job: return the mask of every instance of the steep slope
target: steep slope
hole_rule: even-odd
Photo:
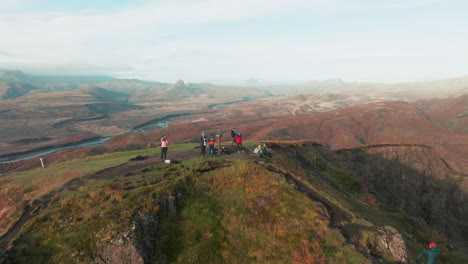
[[[24,227],[17,230],[18,236],[7,233],[0,238],[0,247],[5,250],[7,244],[13,242],[1,259],[10,263],[85,263],[302,263],[410,263],[429,241],[437,241],[442,246],[441,263],[462,263],[468,259],[460,253],[456,238],[445,236],[446,230],[431,220],[405,211],[411,207],[395,210],[400,204],[389,202],[389,197],[400,200],[414,191],[404,188],[397,194],[381,189],[377,181],[396,182],[403,180],[397,176],[403,173],[410,184],[423,178],[429,183],[423,188],[430,188],[441,170],[429,173],[416,169],[398,161],[375,157],[377,153],[408,153],[412,156],[420,152],[418,159],[422,161],[434,154],[414,147],[402,150],[394,147],[370,153],[378,148],[332,152],[314,142],[270,142],[268,146],[273,156],[256,162],[247,153],[211,159],[190,159],[190,155],[180,164],[156,164],[152,155],[147,160],[132,162],[91,173],[79,174],[70,162],[68,171],[76,171],[74,179],[37,198],[25,208]],[[449,213],[458,206],[466,207],[466,192],[456,193],[462,200],[444,212]],[[430,198],[450,197],[449,190],[443,189]],[[90,167],[92,160],[76,162],[80,169]],[[448,173],[446,179],[438,179],[449,185],[454,183]],[[442,207],[424,207],[440,214]],[[186,149],[183,153],[197,155],[198,150]],[[458,224],[463,224],[464,215],[459,215]],[[369,176],[357,177],[363,171]],[[370,176],[378,179],[374,182],[369,182]],[[447,224],[452,228],[456,221]],[[393,171],[396,164],[399,173]]]
[[[396,208],[415,218],[413,221],[418,224],[420,229],[425,230],[428,224],[434,226],[452,241],[452,245],[468,252],[467,242],[468,234],[468,175],[463,175],[456,172],[439,156],[430,147],[410,145],[381,145],[352,150],[344,150],[336,152],[331,156],[324,153],[328,160],[337,167],[348,171],[366,187],[386,208]]]

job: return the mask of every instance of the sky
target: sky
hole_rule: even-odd
[[[291,82],[338,78],[349,81],[394,83],[399,82],[444,79],[468,75],[468,1],[462,0],[238,0],[234,1],[216,0],[67,0],[0,0],[0,69],[17,69],[29,74],[52,75],[108,75],[120,78],[132,78],[168,82],[174,82],[181,79],[187,82],[234,82],[253,78],[262,82]]]

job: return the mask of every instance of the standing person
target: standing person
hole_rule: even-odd
[[[242,148],[243,148],[242,142],[243,142],[242,136],[240,132],[237,132],[237,135],[235,137],[235,142],[237,145],[238,153],[240,153]]]
[[[216,138],[212,133],[208,139],[209,151],[209,155],[212,156],[215,154],[215,150],[214,145],[215,147]]]
[[[167,156],[167,152],[169,143],[167,136],[164,135],[161,139],[160,142],[161,140],[161,160],[166,160]]]
[[[234,145],[236,142],[235,137],[236,139],[236,134],[235,130],[237,129],[233,128],[232,127],[231,133],[232,143],[231,141],[231,146],[235,146]]]
[[[430,243],[429,246],[430,247],[417,256],[416,261],[419,261],[424,255],[428,255],[427,256],[425,264],[437,264],[437,256],[439,255],[440,251],[439,245],[435,243]]]
[[[204,133],[203,131],[200,138],[201,154],[204,158],[205,157],[206,151],[207,139],[204,134]]]

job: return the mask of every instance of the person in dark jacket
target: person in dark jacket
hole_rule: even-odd
[[[416,260],[419,264],[419,260],[425,255],[427,255],[425,264],[437,264],[437,257],[440,253],[440,249],[438,244],[434,243],[430,243],[429,245],[429,249],[426,250],[417,256]]]
[[[200,138],[201,154],[204,157],[206,154],[207,139],[204,134],[204,133],[203,131]]]
[[[236,131],[235,130],[237,129],[233,128],[231,131],[231,137],[232,139],[231,146],[235,146],[234,145],[236,142],[236,138],[235,140],[236,135]]]

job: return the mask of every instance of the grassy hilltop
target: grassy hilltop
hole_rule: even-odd
[[[335,154],[312,142],[273,143],[268,144],[273,157],[259,160],[246,149],[246,153],[226,155],[216,158],[200,158],[194,144],[173,145],[170,150],[172,157],[182,160],[179,164],[160,163],[154,149],[112,153],[64,163],[47,168],[0,176],[2,206],[11,206],[12,214],[2,214],[0,246],[5,251],[0,263],[295,263],[409,263],[425,246],[428,241],[439,241],[442,246],[441,263],[462,263],[466,260],[460,252],[450,247],[450,241],[432,226],[420,227],[417,218],[406,215],[404,211],[384,206],[352,172],[334,164]],[[345,152],[353,159],[367,154],[363,148]],[[388,163],[373,163],[375,176],[381,174]],[[149,156],[141,161],[128,161],[138,154]],[[15,229],[14,221],[22,226]],[[254,143],[246,143],[249,149]]]

